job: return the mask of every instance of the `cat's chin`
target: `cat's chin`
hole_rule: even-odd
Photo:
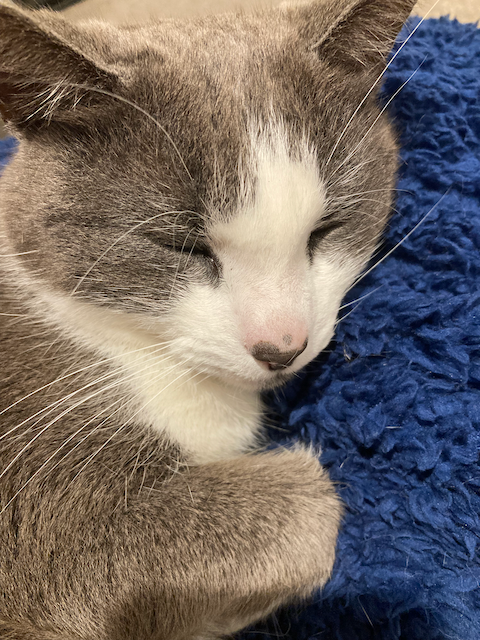
[[[266,375],[254,378],[239,375],[235,373],[218,371],[213,374],[213,377],[217,378],[220,382],[228,386],[242,389],[247,391],[260,393],[272,390],[288,383],[299,371],[289,369],[282,371],[270,372]]]
[[[296,371],[288,371],[284,372],[277,372],[270,380],[266,380],[261,386],[259,390],[261,392],[269,391],[284,385],[288,383],[296,374]]]

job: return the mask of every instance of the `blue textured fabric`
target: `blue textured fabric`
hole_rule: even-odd
[[[7,138],[0,141],[0,168],[6,165],[17,146],[17,141],[13,138]]]
[[[426,21],[394,61],[385,81],[385,96],[391,95],[421,66],[390,108],[401,134],[403,164],[399,186],[397,211],[387,232],[385,253],[403,238],[428,211],[437,206],[415,233],[354,289],[350,301],[370,293],[338,327],[336,341],[296,382],[269,401],[282,430],[272,430],[272,439],[282,443],[298,440],[322,445],[322,458],[338,488],[347,509],[338,545],[338,556],[332,580],[310,605],[285,611],[241,637],[245,640],[270,640],[272,636],[302,640],[403,640],[480,639],[480,464],[480,294],[478,285],[480,272],[480,29],[444,19]],[[12,149],[12,141],[0,142],[0,165]]]

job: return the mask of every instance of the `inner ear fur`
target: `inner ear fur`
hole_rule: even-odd
[[[101,67],[61,36],[62,32],[75,31],[72,27],[49,11],[30,12],[4,2],[0,4],[0,113],[5,120],[18,128],[47,125],[53,121],[78,124],[87,119],[94,119],[105,101],[105,92],[114,92],[119,80],[114,74]]]
[[[298,22],[302,38],[307,40],[312,48],[323,58],[327,58],[334,63],[349,67],[353,71],[368,71],[381,64],[383,65],[394,44],[396,37],[415,6],[416,0],[325,0],[307,4],[301,3],[296,6],[286,6],[284,10],[294,15]]]

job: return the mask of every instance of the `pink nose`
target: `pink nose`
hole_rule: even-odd
[[[272,343],[264,341],[257,342],[250,350],[251,355],[258,361],[266,363],[270,371],[275,371],[288,368],[301,353],[306,349],[308,342],[308,338],[305,338],[305,342],[297,348],[289,349],[288,351],[282,350],[276,345]],[[291,340],[284,340],[282,342],[291,344]]]

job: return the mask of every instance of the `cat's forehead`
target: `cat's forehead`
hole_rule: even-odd
[[[278,267],[295,255],[300,244],[303,250],[307,237],[326,213],[326,197],[325,186],[319,174],[316,156],[306,139],[299,138],[294,146],[290,144],[282,122],[272,120],[267,124],[252,123],[249,129],[249,166],[239,167],[239,181],[240,187],[233,210],[220,210],[213,201],[208,216],[207,231],[217,250],[224,253],[237,254],[250,264],[274,264]]]
[[[72,202],[82,193],[79,216],[84,221],[106,208],[105,220],[119,219],[133,211],[156,218],[161,209],[164,222],[171,217],[177,230],[184,211],[189,218],[182,226],[188,231],[194,223],[202,231],[213,216],[232,217],[257,194],[266,175],[263,166],[277,167],[279,176],[289,173],[283,184],[290,184],[298,167],[315,167],[316,177],[310,182],[325,185],[329,197],[337,191],[358,190],[358,185],[375,189],[369,163],[392,145],[391,139],[380,140],[384,125],[379,121],[375,98],[365,103],[365,83],[369,78],[356,71],[355,80],[333,63],[331,52],[319,52],[312,47],[314,33],[301,34],[310,17],[277,11],[253,16],[229,15],[188,22],[166,21],[152,26],[118,29],[96,22],[77,31],[47,15],[63,39],[86,55],[82,60],[91,90],[82,103],[73,94],[64,106],[60,98],[54,103],[60,127],[41,128],[49,143],[36,152],[48,155],[53,176],[60,173],[64,191],[70,191]],[[79,120],[87,135],[69,141],[68,152],[64,150],[62,121]],[[43,42],[49,56],[58,56],[57,45],[48,39]],[[67,48],[67,68],[76,69],[76,53]],[[269,149],[269,161],[262,166],[260,149]],[[367,129],[375,117],[375,132]],[[58,148],[62,148],[62,163],[58,163]],[[354,168],[348,165],[355,154]]]
[[[301,110],[300,103],[312,103],[311,95],[317,103],[323,96],[318,94],[318,82],[325,81],[328,74],[323,63],[307,43],[299,39],[298,27],[284,19],[281,12],[268,13],[268,21],[262,14],[251,16],[225,15],[197,21],[162,23],[156,25],[128,29],[107,35],[102,53],[117,70],[127,86],[135,90],[137,99],[152,97],[150,107],[154,108],[157,100],[159,116],[167,117],[177,102],[175,117],[182,121],[200,121],[202,115],[210,120],[213,128],[221,126],[223,117],[232,131],[241,121],[243,132],[247,120],[254,116],[268,120],[271,110],[280,109],[284,116],[289,115],[299,118],[306,124],[308,113]],[[333,88],[339,78],[330,77],[328,81]]]
[[[116,62],[129,88],[131,100],[142,107],[152,118],[139,111],[130,113],[138,134],[138,147],[150,144],[157,144],[157,154],[168,156],[171,165],[176,165],[186,190],[190,180],[194,183],[198,201],[191,207],[197,210],[206,203],[223,210],[230,205],[234,206],[244,192],[252,189],[257,176],[259,149],[271,149],[275,147],[295,162],[304,156],[310,132],[319,128],[321,105],[311,66],[319,66],[318,57],[294,45],[296,38],[291,27],[275,14],[273,24],[260,19],[225,16],[196,22],[163,24],[126,30],[123,34],[125,41],[114,44]]]

